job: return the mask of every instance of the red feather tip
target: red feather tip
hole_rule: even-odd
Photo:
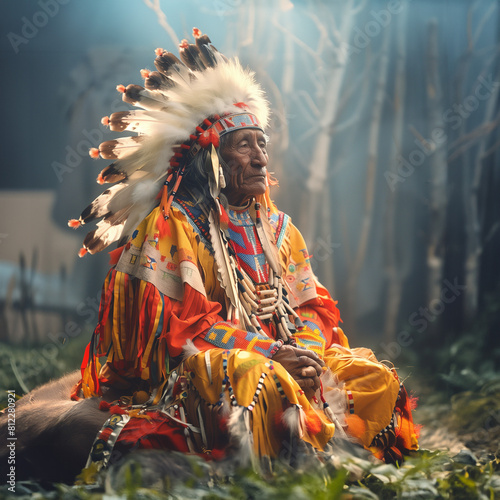
[[[103,183],[104,185],[105,181],[102,175],[102,173],[99,173],[99,174],[96,180],[97,180],[97,183],[102,185]]]
[[[90,157],[95,159],[99,158],[99,149],[95,148],[91,148],[89,151],[89,153]]]
[[[105,401],[101,401],[99,405],[99,410],[104,411],[109,411],[111,404]]]
[[[145,79],[149,77],[150,73],[150,71],[146,69],[141,69],[140,71],[141,77]]]
[[[248,105],[246,103],[242,102],[236,102],[238,103],[234,103],[234,106],[238,107],[242,109],[249,109]]]
[[[220,430],[224,432],[227,432],[227,428],[228,420],[227,418],[219,418],[218,421]]]
[[[156,48],[155,51],[155,55],[157,56],[161,56],[163,54],[164,50],[163,48]]]
[[[114,405],[110,407],[110,410],[109,410],[111,414],[118,414],[122,415],[127,413],[127,410],[126,410],[122,408],[117,405]]]
[[[110,257],[109,266],[113,266],[117,264],[125,248],[125,245],[122,246],[109,252]]]
[[[193,35],[195,38],[199,38],[202,34],[201,30],[197,28],[193,28]]]
[[[116,90],[119,92],[124,93],[126,92],[126,87],[123,85],[121,84],[116,86]]]
[[[279,411],[274,414],[274,425],[279,431],[283,431],[285,429],[285,425],[283,419],[283,411]]]
[[[419,398],[414,396],[408,396],[409,408],[410,406],[411,411],[414,411],[417,407]]]
[[[210,128],[202,132],[198,139],[198,143],[204,148],[207,148],[211,144],[213,144],[215,148],[219,147],[219,134],[215,128]]]
[[[188,40],[187,39],[183,39],[180,44],[179,47],[179,48],[184,49],[188,48],[189,44]]]
[[[109,126],[109,121],[110,121],[108,116],[105,116],[101,118],[101,124],[105,126]]]
[[[229,222],[229,218],[227,213],[224,208],[220,204],[220,221],[226,224],[230,223]]]
[[[414,424],[414,428],[415,434],[417,438],[417,440],[420,436],[421,431],[423,427],[423,425],[421,424]]]
[[[81,224],[80,220],[74,219],[70,219],[68,222],[68,226],[75,229],[81,226]]]
[[[84,247],[83,247],[79,250],[78,255],[81,258],[85,256],[87,254],[88,250]]]

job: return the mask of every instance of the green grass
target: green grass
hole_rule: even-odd
[[[28,392],[52,379],[58,378],[64,374],[79,369],[85,347],[90,339],[91,331],[82,332],[78,337],[70,339],[63,344],[51,341],[28,348],[4,343],[0,343],[0,388],[0,410],[6,406],[7,398],[6,391],[14,390],[17,396],[21,397]]]
[[[142,486],[140,467],[122,467],[119,472],[123,474],[122,489],[116,490],[113,486],[113,480],[105,482],[106,473],[100,474],[98,485],[85,485],[75,486],[57,485],[53,491],[45,491],[31,483],[17,483],[16,498],[29,498],[99,500],[122,499],[227,499],[233,500],[246,499],[265,500],[292,499],[296,500],[365,499],[494,499],[500,497],[500,460],[494,457],[476,465],[466,465],[442,452],[431,452],[423,450],[415,454],[400,467],[386,464],[377,464],[361,459],[345,458],[335,468],[330,460],[323,464],[318,463],[304,471],[293,470],[281,464],[276,464],[273,473],[265,476],[259,475],[250,469],[241,470],[228,477],[213,474],[207,481],[207,476],[199,471],[206,471],[207,465],[201,458],[191,457],[192,478],[183,482],[170,477],[159,481],[154,487],[146,488]]]
[[[260,475],[249,469],[239,470],[228,476],[220,472],[207,474],[207,463],[197,457],[189,457],[191,478],[183,482],[176,477],[160,477],[154,486],[145,487],[140,466],[126,465],[117,471],[123,481],[113,482],[113,471],[99,473],[97,483],[74,486],[53,485],[53,489],[47,490],[34,482],[16,483],[16,498],[29,498],[74,500],[151,499],[257,499],[316,499],[468,499],[492,500],[500,497],[500,455],[494,453],[500,441],[500,377],[491,364],[483,363],[477,372],[457,358],[450,364],[451,353],[442,351],[448,363],[443,371],[446,375],[435,374],[427,389],[433,400],[441,403],[439,413],[430,399],[421,401],[433,421],[433,425],[459,435],[463,442],[478,445],[472,450],[480,458],[477,462],[464,455],[453,456],[446,452],[422,450],[413,454],[401,467],[350,457],[313,463],[303,470],[293,470],[281,464],[276,464],[272,474]],[[5,391],[13,388],[19,396],[41,384],[79,367],[84,349],[91,332],[86,332],[62,345],[42,345],[28,349],[0,343],[0,387]],[[7,487],[0,484],[0,498],[8,498]],[[6,405],[6,392],[0,394],[0,409]],[[418,367],[413,374],[418,387]],[[444,380],[447,385],[447,393],[441,388]],[[95,475],[88,471],[83,476],[89,478]]]

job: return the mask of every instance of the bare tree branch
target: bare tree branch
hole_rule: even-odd
[[[483,30],[486,23],[491,19],[494,12],[497,8],[497,3],[493,1],[490,5],[489,9],[487,10],[482,18],[477,25],[477,27],[473,37],[473,41],[472,42],[474,46],[477,42]]]
[[[143,0],[147,7],[151,9],[156,13],[160,26],[162,26],[170,37],[176,47],[179,45],[179,40],[174,29],[170,25],[167,20],[166,14],[162,11],[160,4],[160,0]]]
[[[481,158],[483,160],[498,149],[500,146],[500,140],[498,140],[498,141],[494,143],[494,145],[486,151],[484,153]]]
[[[500,125],[500,112],[499,112],[496,119],[490,122],[484,123],[479,126],[471,132],[461,137],[450,146],[450,149],[457,147],[459,148],[448,157],[449,162],[453,161],[467,151],[486,136],[488,135]]]
[[[321,64],[321,59],[318,55],[315,50],[314,50],[301,40],[294,34],[279,24],[277,20],[273,18],[273,25],[281,31],[287,36],[291,37],[293,41],[313,58],[314,58],[317,64]]]

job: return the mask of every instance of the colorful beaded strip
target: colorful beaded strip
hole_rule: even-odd
[[[200,222],[199,218],[195,217],[184,200],[180,199],[175,200],[184,210],[197,227],[205,239],[206,241],[210,241],[211,237],[209,232],[205,226]]]
[[[346,393],[347,393],[348,401],[349,412],[350,414],[354,414],[354,403],[353,396],[351,392],[352,391],[347,390]]]
[[[263,387],[263,385],[264,381],[267,376],[267,373],[263,372],[262,372],[261,376],[258,381],[257,388],[253,397],[253,399],[250,404],[247,408],[249,411],[253,411],[254,407],[258,400],[258,397]]]
[[[280,339],[278,340],[277,340],[275,344],[272,348],[270,352],[269,358],[272,358],[279,350],[284,344],[284,342]]]

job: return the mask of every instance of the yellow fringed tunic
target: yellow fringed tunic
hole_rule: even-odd
[[[333,375],[316,400],[308,400],[298,385],[280,364],[270,360],[277,334],[272,326],[262,321],[262,333],[247,332],[226,321],[225,294],[217,278],[217,267],[211,247],[207,221],[202,209],[186,196],[179,196],[172,206],[168,234],[160,236],[156,223],[160,208],[154,209],[137,228],[128,244],[121,249],[119,259],[106,278],[103,288],[98,324],[82,364],[81,391],[84,397],[99,395],[103,385],[111,385],[133,393],[158,394],[153,403],[157,404],[161,394],[175,378],[168,411],[174,421],[190,423],[198,430],[190,441],[190,451],[207,453],[234,438],[238,425],[245,425],[251,434],[253,451],[257,457],[278,457],[283,450],[292,425],[296,436],[322,451],[335,432],[335,425],[324,411],[328,404],[336,416],[336,424],[380,458],[399,460],[403,453],[418,447],[411,415],[411,403],[394,370],[378,362],[369,349],[350,349],[347,339],[338,325],[340,318],[336,303],[318,282],[311,270],[307,248],[301,235],[286,215],[278,211],[266,193],[261,200],[269,218],[278,250],[283,277],[287,284],[291,304],[305,325],[294,336],[298,345],[312,350],[321,356]],[[201,351],[181,361],[183,349],[189,340]],[[240,423],[229,415],[239,409]],[[144,419],[145,432],[149,422]]]

